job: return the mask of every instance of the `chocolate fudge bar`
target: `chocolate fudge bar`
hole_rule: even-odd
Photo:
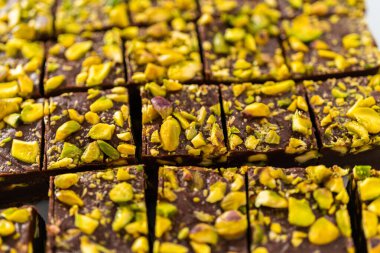
[[[263,84],[244,83],[242,84],[233,84],[230,86],[222,85],[221,89],[223,102],[223,107],[226,120],[229,147],[228,158],[229,162],[240,164],[245,162],[275,164],[279,166],[309,163],[314,162],[318,157],[317,144],[305,97],[304,91],[301,86],[296,86],[294,81],[288,79],[287,81],[275,82],[270,81]]]
[[[134,27],[134,32],[130,27],[129,32],[129,38],[126,43],[126,56],[128,79],[128,83],[133,84],[139,84],[151,81],[161,82],[165,78],[174,79],[183,82],[189,83],[202,81],[203,77],[202,70],[202,65],[199,52],[198,41],[194,23],[186,21],[179,17],[169,23],[161,22],[151,25],[146,28],[142,28]]]
[[[76,168],[81,167],[91,167],[96,165],[109,164],[125,164],[135,162],[135,148],[131,130],[128,97],[127,89],[123,87],[116,87],[111,90],[106,91],[91,89],[87,92],[70,93],[66,93],[56,97],[51,97],[49,101],[49,118],[48,116],[45,137],[45,158],[47,170]]]
[[[44,226],[42,218],[38,214],[36,210],[31,206],[24,206],[20,207],[11,207],[6,209],[0,210],[0,252],[9,253],[15,252],[20,253],[43,252]]]
[[[350,15],[363,16],[365,8],[365,1],[363,0],[306,0],[279,0],[278,3],[283,18],[293,18],[296,16],[303,14],[309,15],[324,16],[335,14],[344,15]]]
[[[147,236],[148,232],[147,216],[145,202],[145,185],[144,174],[142,165],[122,167],[100,171],[64,174],[51,178],[49,211],[48,242],[47,252],[52,253],[75,252],[96,252],[97,248],[101,252],[122,252],[127,253],[138,252],[145,253],[149,252],[149,248]]]
[[[380,194],[379,190],[380,176],[379,172],[370,166],[366,165],[359,165],[354,167],[353,172],[353,183],[352,190],[354,191],[353,195],[355,196],[354,216],[356,225],[360,227],[355,228],[359,233],[356,238],[358,245],[362,248],[358,248],[358,252],[365,252],[374,253],[378,252],[380,248],[379,233],[378,228],[379,200]]]
[[[180,0],[182,1],[174,0],[129,0],[129,7],[131,19],[133,24],[138,25],[144,25],[153,24],[161,22],[167,22],[177,18],[182,18],[188,21],[196,20],[195,19],[197,16],[197,4],[195,0]]]
[[[318,79],[341,76],[376,73],[379,68],[379,51],[376,47],[375,42],[367,26],[365,19],[351,16],[343,16],[335,15],[328,17],[322,17],[301,15],[291,20],[284,20],[282,23],[283,46],[287,61],[293,78],[298,79]]]
[[[70,0],[57,0],[57,8],[55,22],[55,29],[58,34],[65,33],[73,33],[77,34],[83,31],[97,31],[109,29],[113,27],[126,28],[129,23],[127,12],[127,5],[125,0],[90,0],[86,1]]]
[[[45,70],[46,70],[44,85],[45,94],[83,90],[90,87],[100,86],[103,87],[112,87],[118,85],[122,85],[126,83],[124,72],[123,58],[121,37],[119,29],[115,28],[105,32],[84,32],[80,35],[68,34],[59,34],[57,43],[50,43]]]
[[[28,40],[45,39],[52,37],[53,33],[53,8],[55,1],[53,0],[9,0],[0,2],[0,18],[1,22],[0,41],[5,42],[11,38],[15,38]]]
[[[219,101],[219,91],[217,85],[183,85],[177,81],[169,80],[164,80],[162,87],[155,83],[149,83],[140,88],[142,100],[142,159],[146,161],[155,161],[166,164],[196,164],[209,165],[224,161],[226,150],[222,125],[221,120],[221,109]]]
[[[40,94],[40,87],[39,87],[41,79],[42,65],[44,58],[44,44],[39,42],[32,42],[21,39],[13,38],[4,43],[0,43],[0,98],[10,98],[19,96],[24,97],[38,97]]]
[[[349,171],[336,166],[330,168],[320,165],[303,168],[297,168],[285,169],[269,167],[251,167],[247,168],[249,199],[249,215],[252,234],[251,247],[251,252],[292,252],[296,253],[313,252],[336,253],[356,252],[351,235],[352,229],[347,205],[349,197],[346,187],[347,180],[344,180]]]
[[[278,23],[280,16],[280,12],[268,4],[262,3],[257,5],[252,9],[242,9],[240,14],[224,15],[220,17],[205,16],[198,21],[205,69],[206,80],[213,82],[219,81],[224,82],[259,81],[274,80],[282,80],[289,77],[289,71],[284,59],[279,40],[279,34]]]
[[[376,159],[380,152],[379,144],[380,142],[380,75],[364,77],[349,77],[337,79],[333,78],[325,81],[304,81],[303,83],[306,88],[308,98],[311,108],[317,130],[317,134],[321,144],[320,151],[322,155],[321,162],[325,164],[353,165],[358,164],[368,164],[377,165]]]
[[[161,167],[159,171],[159,179],[158,198],[156,212],[155,240],[154,247],[157,252],[248,252],[247,233],[248,222],[246,214],[246,197],[244,176],[238,173],[237,169],[224,169],[222,175],[216,170],[194,167]]]

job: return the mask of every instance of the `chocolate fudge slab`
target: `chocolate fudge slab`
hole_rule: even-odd
[[[351,236],[352,229],[350,222],[350,216],[347,209],[347,204],[350,198],[346,189],[348,171],[336,166],[330,168],[321,165],[304,168],[294,168],[286,169],[270,167],[251,167],[247,168],[249,203],[249,215],[252,234],[251,246],[251,252],[292,252],[297,253],[306,252],[343,253],[356,251]]]
[[[44,44],[41,42],[31,42],[26,40],[13,38],[4,43],[0,43],[0,98],[10,98],[19,96],[24,97],[36,97],[40,96],[40,84],[42,72],[42,64],[44,60]]]
[[[247,231],[248,223],[246,213],[246,196],[244,178],[237,169],[226,169],[221,173],[215,170],[197,167],[174,167],[167,166],[159,168],[159,179],[158,198],[156,212],[155,242],[154,246],[157,252],[248,252],[247,241]]]
[[[365,0],[353,0],[355,1],[347,0],[336,0],[332,1],[328,0],[306,0],[302,1],[286,0],[282,0],[277,2],[278,4],[283,18],[294,18],[294,17],[302,14],[311,15],[322,16],[326,16],[336,14],[343,15],[347,15],[364,16],[365,6]]]
[[[12,207],[0,210],[0,238],[1,242],[0,247],[0,252],[9,253],[15,252],[19,253],[42,252],[45,235],[44,224],[42,219],[33,206],[23,206],[21,207]]]
[[[254,81],[281,80],[285,79],[289,77],[289,71],[284,59],[279,40],[279,32],[278,25],[280,14],[278,10],[267,4],[263,3],[257,5],[252,9],[242,9],[240,13],[235,15],[231,14],[226,14],[220,17],[205,16],[205,18],[201,18],[198,23],[205,69],[206,80],[213,82],[231,82]]]
[[[379,53],[372,35],[368,29],[365,19],[351,16],[345,16],[335,15],[328,17],[322,17],[301,15],[291,20],[284,20],[281,25],[283,40],[283,46],[287,63],[289,66],[293,79],[324,79],[330,77],[335,77],[353,75],[362,75],[375,74],[379,68]]]
[[[328,164],[338,164],[342,166],[349,165],[363,164],[376,165],[376,159],[380,152],[379,144],[380,138],[380,130],[379,126],[380,118],[380,112],[379,108],[380,102],[380,75],[360,77],[331,78],[325,81],[304,81],[303,84],[306,90],[317,130],[317,134],[321,144],[320,151],[322,155],[321,159],[321,163]]]
[[[108,88],[120,85],[125,85],[126,81],[124,71],[121,35],[119,29],[115,28],[105,32],[84,32],[80,35],[68,34],[59,34],[57,43],[50,42],[45,70],[44,91],[48,95],[71,91],[81,91],[94,87],[104,87]]]
[[[188,83],[198,83],[203,80],[202,67],[195,24],[192,22],[187,22],[183,19],[179,17],[169,23],[161,22],[151,25],[145,28],[139,27],[131,27],[123,34],[128,38],[125,45],[128,80],[128,84],[144,84],[150,81],[162,83],[162,80],[166,78]]]
[[[225,162],[226,149],[224,139],[223,129],[221,121],[221,110],[219,100],[219,90],[217,85],[183,85],[176,81],[170,80],[164,80],[164,84],[161,86],[155,83],[149,83],[140,88],[142,100],[142,159],[148,162],[156,161],[161,164],[194,164],[211,165],[217,163]]]
[[[182,1],[172,0],[129,0],[129,7],[131,20],[134,25],[146,25],[153,24],[161,22],[169,22],[178,18],[182,18],[187,21],[193,21],[198,16],[197,7],[197,2],[194,0],[186,0]]]
[[[48,233],[48,243],[47,252],[52,253],[75,252],[82,252],[86,249],[100,249],[105,252],[123,252],[127,253],[138,252],[145,253],[149,252],[149,248],[147,236],[148,232],[147,215],[145,203],[145,179],[142,165],[137,165],[99,171],[63,174],[51,178]]]
[[[308,107],[303,88],[295,85],[295,82],[291,80],[276,82],[269,81],[263,84],[244,83],[242,84],[233,84],[230,86],[222,85],[221,90],[223,102],[223,107],[226,121],[229,151],[228,154],[228,161],[234,164],[241,164],[246,162],[271,164],[291,166],[297,164],[313,163],[318,157],[317,144],[313,129]]]
[[[56,34],[67,33],[72,33],[77,34],[83,31],[100,31],[109,29],[114,27],[123,28],[127,27],[129,25],[129,21],[127,12],[128,8],[125,0],[120,0],[113,1],[105,0],[91,0],[87,1],[67,0],[57,0],[57,7],[55,23]]]
[[[47,122],[45,137],[45,169],[50,170],[57,170],[87,167],[92,167],[96,165],[113,164],[127,164],[135,162],[135,147],[131,129],[129,109],[129,98],[126,88],[122,87],[116,87],[111,90],[99,90],[91,89],[87,92],[70,93],[66,93],[56,97],[51,97],[49,101],[49,109],[50,113]]]
[[[44,0],[40,1],[36,0],[8,0],[0,2],[0,18],[2,21],[1,26],[0,41],[5,42],[12,38],[23,39],[32,41],[37,39],[44,40],[52,37],[53,33],[53,9],[55,2],[54,0]]]

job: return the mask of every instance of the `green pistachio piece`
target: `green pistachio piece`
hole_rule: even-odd
[[[56,193],[56,198],[61,202],[70,206],[76,205],[81,206],[85,205],[84,204],[83,201],[74,191],[70,190],[61,190],[57,192]]]
[[[320,217],[322,218],[317,219],[314,224],[310,227],[308,235],[308,238],[311,243],[317,245],[326,245],[333,242],[334,241],[339,237],[340,233],[336,225],[324,217]]]
[[[21,112],[21,120],[25,123],[29,124],[39,120],[40,119],[44,116],[44,111],[43,104],[41,103],[35,103],[31,104],[28,104],[24,107],[23,108]]]
[[[219,33],[216,33],[213,39],[213,49],[216,54],[228,54],[229,52],[229,46],[227,42],[226,42],[222,33],[218,32]]]
[[[379,217],[380,215],[380,198],[377,198],[368,205],[368,210],[378,215]]]
[[[364,201],[372,200],[380,196],[380,187],[378,187],[380,184],[380,178],[370,177],[371,178],[367,178],[362,181],[358,182],[358,188],[361,200]]]
[[[289,205],[288,220],[290,224],[297,226],[303,227],[307,227],[314,223],[315,219],[315,215],[310,207],[309,202],[305,199],[301,199],[299,200],[295,198],[291,197],[289,199]]]
[[[361,44],[361,36],[359,34],[355,33],[350,33],[352,34],[345,35],[342,40],[342,41],[344,48],[348,50],[352,48],[356,48],[360,46]]]
[[[226,191],[227,185],[225,182],[219,181],[210,186],[210,189],[209,194],[206,200],[207,202],[211,203],[215,203],[223,199],[224,196]]]
[[[216,219],[215,224],[215,228],[218,234],[222,237],[228,240],[235,240],[240,238],[244,236],[245,235],[247,230],[248,224],[246,216],[241,213],[238,211],[234,210],[230,210],[225,212]]]
[[[365,107],[358,107],[353,109],[350,113],[350,115],[366,128],[368,132],[372,134],[376,134],[380,132],[380,115],[374,109]]]
[[[244,39],[245,35],[246,34],[244,29],[239,27],[235,27],[237,28],[227,28],[224,35],[226,41],[232,42],[236,42],[241,40]]]
[[[168,69],[168,75],[169,79],[177,80],[180,82],[185,82],[193,79],[196,75],[200,73],[201,69],[201,65],[199,62],[191,61],[182,61],[182,62],[171,65]]]
[[[265,104],[257,102],[254,102],[254,103],[247,105],[242,112],[245,116],[258,117],[267,117],[270,115],[270,111],[269,107]]]
[[[142,110],[142,124],[150,123],[151,122],[155,119],[160,116],[156,110],[154,109],[153,105],[143,105]]]
[[[312,134],[312,125],[311,120],[307,117],[303,115],[298,111],[293,115],[292,120],[292,129],[294,132],[298,132],[302,134],[307,136]]]
[[[148,63],[146,66],[144,73],[146,80],[151,81],[164,79],[166,72],[166,68],[156,65],[152,63]]]
[[[238,210],[241,206],[245,206],[246,204],[246,196],[244,192],[237,191],[235,192],[231,192],[226,195],[223,199],[221,203],[221,205],[222,209],[226,211],[231,210]]]
[[[174,112],[173,115],[179,122],[181,126],[184,130],[188,129],[190,126],[190,124],[186,118],[182,116],[182,114],[178,112]]]
[[[75,161],[78,161],[82,154],[82,150],[73,144],[66,142],[64,142],[63,148],[61,153],[59,159],[68,158],[72,158],[74,162]]]
[[[185,57],[181,54],[173,51],[169,51],[163,54],[158,57],[158,62],[163,66],[169,66],[173,64],[181,61],[185,59]]]
[[[292,80],[286,80],[288,81],[276,82],[277,83],[272,82],[268,82],[263,85],[260,90],[263,94],[271,96],[288,92],[292,90],[295,86],[295,82]]]
[[[94,233],[99,224],[99,221],[88,216],[79,214],[75,214],[75,226],[84,233],[90,235]]]
[[[207,144],[204,138],[202,133],[200,131],[191,141],[192,145],[193,143],[194,148],[199,148]]]
[[[179,232],[177,237],[179,240],[183,240],[187,238],[189,234],[189,232],[190,232],[188,227],[186,227],[182,228]]]
[[[169,218],[173,216],[177,213],[177,207],[175,205],[165,202],[159,202],[157,205],[157,214],[163,217]]]
[[[130,184],[126,182],[122,182],[122,183],[117,184],[113,187],[109,193],[109,196],[112,201],[116,203],[124,203],[129,201],[133,199],[133,188]]]
[[[146,236],[140,236],[134,241],[131,247],[132,252],[138,252],[145,253],[149,252],[149,247],[148,238],[147,240]]]
[[[258,207],[263,206],[273,208],[287,208],[288,206],[288,201],[284,198],[279,195],[275,192],[270,190],[262,190],[257,196],[255,202],[255,206]]]
[[[158,96],[165,97],[166,95],[166,90],[165,86],[161,86],[154,82],[150,82],[152,83],[148,83],[145,85],[145,89],[149,91],[153,96]]]
[[[0,219],[0,236],[4,237],[12,235],[15,231],[15,227],[13,223],[13,222],[4,219]]]
[[[94,86],[102,84],[104,80],[109,74],[110,71],[112,67],[112,63],[111,62],[107,62],[103,64],[93,65],[89,68],[89,71],[88,76],[86,82],[87,86],[91,87]]]
[[[84,42],[79,42],[75,43],[68,48],[64,53],[66,58],[70,61],[75,61],[81,58],[92,48],[93,42],[91,41],[82,41]]]
[[[352,233],[351,226],[350,217],[347,209],[341,209],[337,211],[335,215],[336,215],[336,219],[338,227],[341,233],[345,236],[349,238],[350,238]]]
[[[209,244],[216,245],[218,241],[218,235],[214,228],[208,224],[204,223],[198,223],[190,230],[189,237],[192,240],[198,243],[205,243]]]
[[[71,120],[64,123],[57,129],[55,139],[57,141],[62,141],[69,136],[74,133],[80,130],[81,129],[81,125],[78,122]]]
[[[171,115],[173,112],[173,104],[168,100],[163,97],[159,96],[156,96],[151,99],[151,101],[152,105],[156,112],[158,112],[161,116],[164,119]]]
[[[316,201],[321,209],[330,209],[331,205],[333,204],[334,200],[332,193],[328,189],[322,188],[318,189],[317,189],[313,192],[313,196]]]
[[[109,110],[110,109],[113,107],[113,103],[112,100],[106,97],[101,97],[98,99],[90,105],[90,108],[91,112],[95,112],[95,113]]]
[[[170,219],[164,217],[158,216],[156,216],[156,221],[155,234],[157,238],[161,238],[163,234],[171,229],[172,225],[172,223]]]
[[[131,222],[134,217],[134,213],[129,207],[123,206],[119,206],[117,209],[112,225],[112,230],[116,232],[119,231],[124,228],[127,224]]]
[[[363,165],[357,165],[353,168],[353,172],[355,179],[362,180],[363,180],[368,177],[370,177],[370,172],[372,168],[371,166]]]
[[[28,222],[31,218],[31,212],[29,208],[8,208],[1,213],[1,216],[5,218],[6,220],[19,223],[24,223]]]
[[[177,81],[179,80],[172,80],[164,79],[163,81],[164,87],[165,87],[167,91],[173,91],[171,92],[178,91],[182,90],[183,86],[182,84]]]
[[[377,235],[378,219],[377,215],[375,213],[365,210],[363,210],[362,215],[362,227],[364,231],[365,238],[369,239]]]
[[[57,75],[59,76],[54,76],[50,78],[47,80],[46,81],[44,85],[45,92],[49,93],[50,92],[58,88],[65,80],[66,79],[64,75]]]
[[[68,109],[69,117],[72,120],[74,120],[81,124],[82,124],[84,120],[84,116],[80,115],[75,109]]]
[[[98,160],[102,157],[101,151],[97,142],[95,141],[88,144],[88,145],[85,149],[81,157],[81,161],[85,163],[91,163]]]
[[[85,117],[86,121],[91,124],[93,125],[98,123],[100,122],[100,118],[96,113],[89,111],[91,112],[87,112],[84,117]]]
[[[291,35],[297,38],[303,42],[309,42],[317,40],[323,33],[323,30],[318,26],[312,23],[311,18],[305,15],[301,15],[292,20],[292,25],[289,31],[288,30],[289,35]]]
[[[189,252],[188,248],[182,245],[174,243],[166,242],[162,242],[164,243],[160,243],[158,251],[160,253],[187,253]]]
[[[120,154],[116,149],[106,142],[102,140],[97,140],[97,143],[100,149],[108,156],[113,160],[116,160],[120,158]]]
[[[306,169],[307,174],[310,179],[318,184],[331,177],[332,173],[332,171],[325,166],[323,165],[319,165],[317,166],[308,166]]]
[[[16,113],[11,113],[13,114],[10,114],[4,117],[3,121],[12,127],[15,128],[18,126],[20,119],[20,114]]]
[[[69,174],[58,175],[54,177],[54,183],[55,187],[62,189],[67,189],[74,185],[79,181],[79,177],[78,174],[72,173],[67,173]]]
[[[30,142],[13,139],[12,144],[11,151],[11,155],[18,160],[30,164],[38,163],[39,156],[40,152],[40,148],[38,142],[36,141],[32,141]]]
[[[96,140],[111,140],[115,129],[115,125],[111,125],[104,123],[99,123],[95,125],[89,130],[88,136],[93,139]]]
[[[17,95],[19,92],[19,87],[17,81],[10,81],[12,82],[0,83],[0,98],[9,98],[17,96]]]
[[[160,136],[161,140],[162,148],[167,151],[175,151],[179,145],[179,139],[181,131],[181,127],[177,120],[170,116],[169,117],[165,119],[160,128]]]
[[[16,98],[12,99],[0,99],[0,120],[1,120],[6,116],[12,113],[17,113],[19,110],[19,104],[20,104],[22,100],[20,101],[16,100],[18,99]]]
[[[303,5],[303,0],[288,0],[288,1],[291,5],[294,9],[295,8],[300,9]]]

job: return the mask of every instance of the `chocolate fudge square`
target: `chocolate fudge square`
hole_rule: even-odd
[[[97,171],[63,174],[51,178],[49,212],[48,237],[47,252],[53,253],[74,252],[85,252],[89,250],[99,250],[105,252],[121,252],[130,253],[138,252],[145,253],[149,252],[149,248],[147,236],[148,232],[147,215],[145,203],[145,179],[142,165],[137,165]]]
[[[321,162],[325,164],[355,165],[360,164],[376,165],[377,156],[380,154],[379,144],[380,138],[380,116],[379,112],[380,98],[380,75],[360,77],[331,78],[325,81],[304,81],[303,83],[307,92],[317,130],[317,135],[320,140],[321,146],[320,150],[322,155]]]
[[[292,78],[299,79],[321,79],[331,77],[376,73],[379,68],[379,53],[372,35],[368,29],[365,19],[351,16],[345,16],[335,15],[328,17],[322,17],[302,15],[290,20],[284,20],[281,25],[283,40],[283,46],[287,63],[292,74]]]
[[[36,97],[40,96],[40,84],[42,73],[42,64],[44,60],[44,44],[41,42],[33,42],[21,39],[13,38],[4,43],[0,43],[0,98],[10,98],[19,96],[27,98],[30,97]]]
[[[210,169],[195,167],[172,167],[168,166],[159,168],[159,179],[158,198],[156,211],[155,246],[158,252],[248,252],[247,232],[248,224],[246,213],[246,197],[244,176],[236,169],[225,169],[221,172]]]
[[[320,165],[303,168],[293,168],[287,169],[268,167],[248,167],[247,172],[248,180],[249,212],[251,231],[251,252],[292,252],[297,253],[306,252],[343,253],[356,251],[351,237],[352,229],[347,205],[350,198],[346,189],[348,171],[336,166],[330,168]]]
[[[203,80],[202,67],[195,24],[192,22],[186,22],[183,18],[179,17],[171,22],[161,22],[153,24],[147,27],[135,27],[127,29],[124,35],[128,38],[125,45],[126,51],[126,59],[129,84],[144,84],[150,81],[162,83],[163,79],[172,79],[188,83],[198,83]]]
[[[149,83],[140,88],[142,100],[142,159],[149,162],[154,161],[165,164],[197,164],[210,165],[225,161],[226,149],[224,139],[223,129],[221,121],[221,109],[219,101],[219,88],[215,85],[183,85],[177,81],[169,80],[164,80],[164,84],[160,86],[156,83]]]
[[[69,169],[81,167],[92,167],[96,165],[113,164],[128,164],[135,161],[135,147],[131,130],[130,116],[129,111],[129,98],[126,88],[122,87],[117,87],[110,90],[99,90],[91,89],[87,92],[70,93],[66,93],[56,97],[51,97],[49,101],[49,114],[47,121],[45,136],[45,169],[50,170],[56,170]]]
[[[55,24],[56,33],[60,34],[63,33],[72,33],[77,34],[83,31],[100,31],[109,29],[114,27],[123,28],[127,27],[129,24],[128,14],[126,1],[122,0],[113,1],[105,0],[91,0],[87,1],[67,0],[57,0]]]
[[[133,24],[138,25],[146,25],[153,24],[161,22],[169,22],[177,18],[182,18],[187,21],[193,21],[198,16],[197,7],[197,2],[194,0],[180,0],[182,1],[174,0],[129,0],[129,7],[131,19]]]
[[[12,207],[0,210],[0,237],[1,241],[0,248],[0,252],[10,253],[15,252],[19,253],[42,252],[44,248],[43,243],[44,243],[45,235],[44,222],[33,206],[22,206],[20,207]]]
[[[251,163],[256,163],[275,164],[279,166],[312,163],[318,158],[317,144],[304,91],[302,87],[296,86],[295,82],[291,80],[276,82],[269,81],[263,84],[246,83],[240,84],[233,84],[230,86],[222,85],[221,89],[223,102],[223,107],[226,121],[229,151],[228,154],[228,161],[234,164]]]
[[[254,81],[281,80],[285,79],[289,77],[289,71],[284,58],[279,39],[280,31],[278,27],[280,17],[280,13],[277,9],[266,3],[261,3],[256,5],[253,9],[248,8],[240,10],[240,14],[226,14],[219,17],[206,16],[198,21],[203,56],[205,68],[206,81],[215,82],[231,82]]]
[[[50,42],[45,70],[44,91],[48,95],[72,91],[81,91],[95,87],[104,87],[108,88],[120,85],[125,85],[126,81],[124,72],[121,33],[119,29],[116,28],[105,32],[84,32],[80,35],[68,34],[61,34],[58,36],[57,43]]]

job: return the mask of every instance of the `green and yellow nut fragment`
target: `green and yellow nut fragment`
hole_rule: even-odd
[[[358,182],[358,190],[360,195],[360,199],[363,201],[372,200],[380,196],[380,190],[378,186],[380,183],[380,178],[372,177],[368,177],[370,178],[367,178],[362,181]]]
[[[301,200],[291,197],[289,199],[289,207],[288,220],[290,224],[303,227],[307,227],[314,223],[315,219],[315,216],[310,206],[308,201],[305,199],[299,199]]]
[[[125,227],[128,223],[130,223],[134,216],[134,214],[132,210],[128,207],[124,206],[119,206],[116,212],[114,219],[112,223],[112,227],[113,231],[119,231]]]
[[[18,140],[19,139],[13,139],[12,144],[11,151],[11,155],[18,160],[30,164],[38,163],[39,161],[40,147],[37,141],[30,141],[30,142]]]
[[[165,119],[160,128],[160,136],[163,149],[167,151],[175,151],[179,145],[180,141],[181,127],[179,123],[176,119],[172,117],[169,117]]]
[[[224,198],[227,186],[228,185],[224,182],[218,181],[210,186],[210,191],[206,201],[210,203],[215,203],[223,199]]]
[[[93,42],[91,41],[84,41],[82,42],[78,42],[71,45],[65,52],[65,56],[68,60],[73,61],[77,60],[83,57],[91,48],[93,44]]]
[[[267,207],[276,208],[287,208],[288,206],[288,200],[287,202],[286,198],[282,197],[277,193],[273,191],[269,190],[262,190],[264,191],[260,191],[258,195],[256,196],[255,205],[257,207],[263,206]]]
[[[63,189],[67,189],[74,185],[79,181],[79,177],[78,174],[73,173],[69,173],[67,174],[59,175],[54,178],[54,185],[58,188]]]
[[[253,117],[267,117],[270,115],[270,111],[269,107],[265,104],[257,102],[254,102],[254,103],[247,105],[242,112],[245,115]]]
[[[204,223],[199,223],[194,226],[190,231],[189,236],[190,239],[198,243],[205,243],[209,244],[216,245],[218,241],[218,235],[214,227],[208,224]]]
[[[246,234],[246,232],[248,225],[247,217],[238,211],[234,210],[230,210],[230,211],[225,212],[218,217],[215,222],[215,228],[218,234],[222,237],[228,240],[233,240],[238,239],[242,237]]]
[[[66,78],[64,75],[58,75],[50,78],[44,83],[44,88],[45,92],[49,93],[50,92],[56,89],[61,85],[62,85]]]
[[[34,104],[29,104],[25,105],[21,111],[20,118],[24,123],[29,124],[39,120],[44,116],[44,108],[42,103],[32,103]]]
[[[16,230],[15,226],[12,222],[4,219],[0,219],[0,236],[9,236],[13,234]]]
[[[62,141],[72,134],[80,130],[81,129],[81,125],[76,121],[71,120],[64,123],[57,129],[55,139],[57,141]]]
[[[109,193],[109,196],[112,201],[118,203],[124,203],[130,201],[132,198],[133,200],[133,189],[132,185],[126,182],[122,182],[122,183],[117,184],[113,187]]]
[[[310,227],[308,235],[308,238],[311,243],[317,245],[325,245],[330,243],[334,241],[338,238],[340,234],[339,230],[335,224],[334,224],[326,218],[324,217],[320,217],[322,218],[317,219],[314,224]]]
[[[98,123],[91,128],[88,134],[89,136],[90,137],[95,140],[111,140],[112,137],[115,130],[115,125],[111,125],[104,123]]]
[[[94,233],[99,224],[99,221],[93,218],[86,215],[82,215],[77,213],[76,215],[75,213],[75,226],[80,229],[83,233],[90,235]]]
[[[0,215],[6,219],[6,220],[18,223],[24,223],[28,222],[31,218],[32,217],[31,210],[30,208],[8,208],[0,213]]]
[[[76,205],[81,206],[85,205],[84,204],[83,200],[75,192],[71,190],[61,190],[55,193],[56,197],[60,202],[61,202],[70,206]]]

